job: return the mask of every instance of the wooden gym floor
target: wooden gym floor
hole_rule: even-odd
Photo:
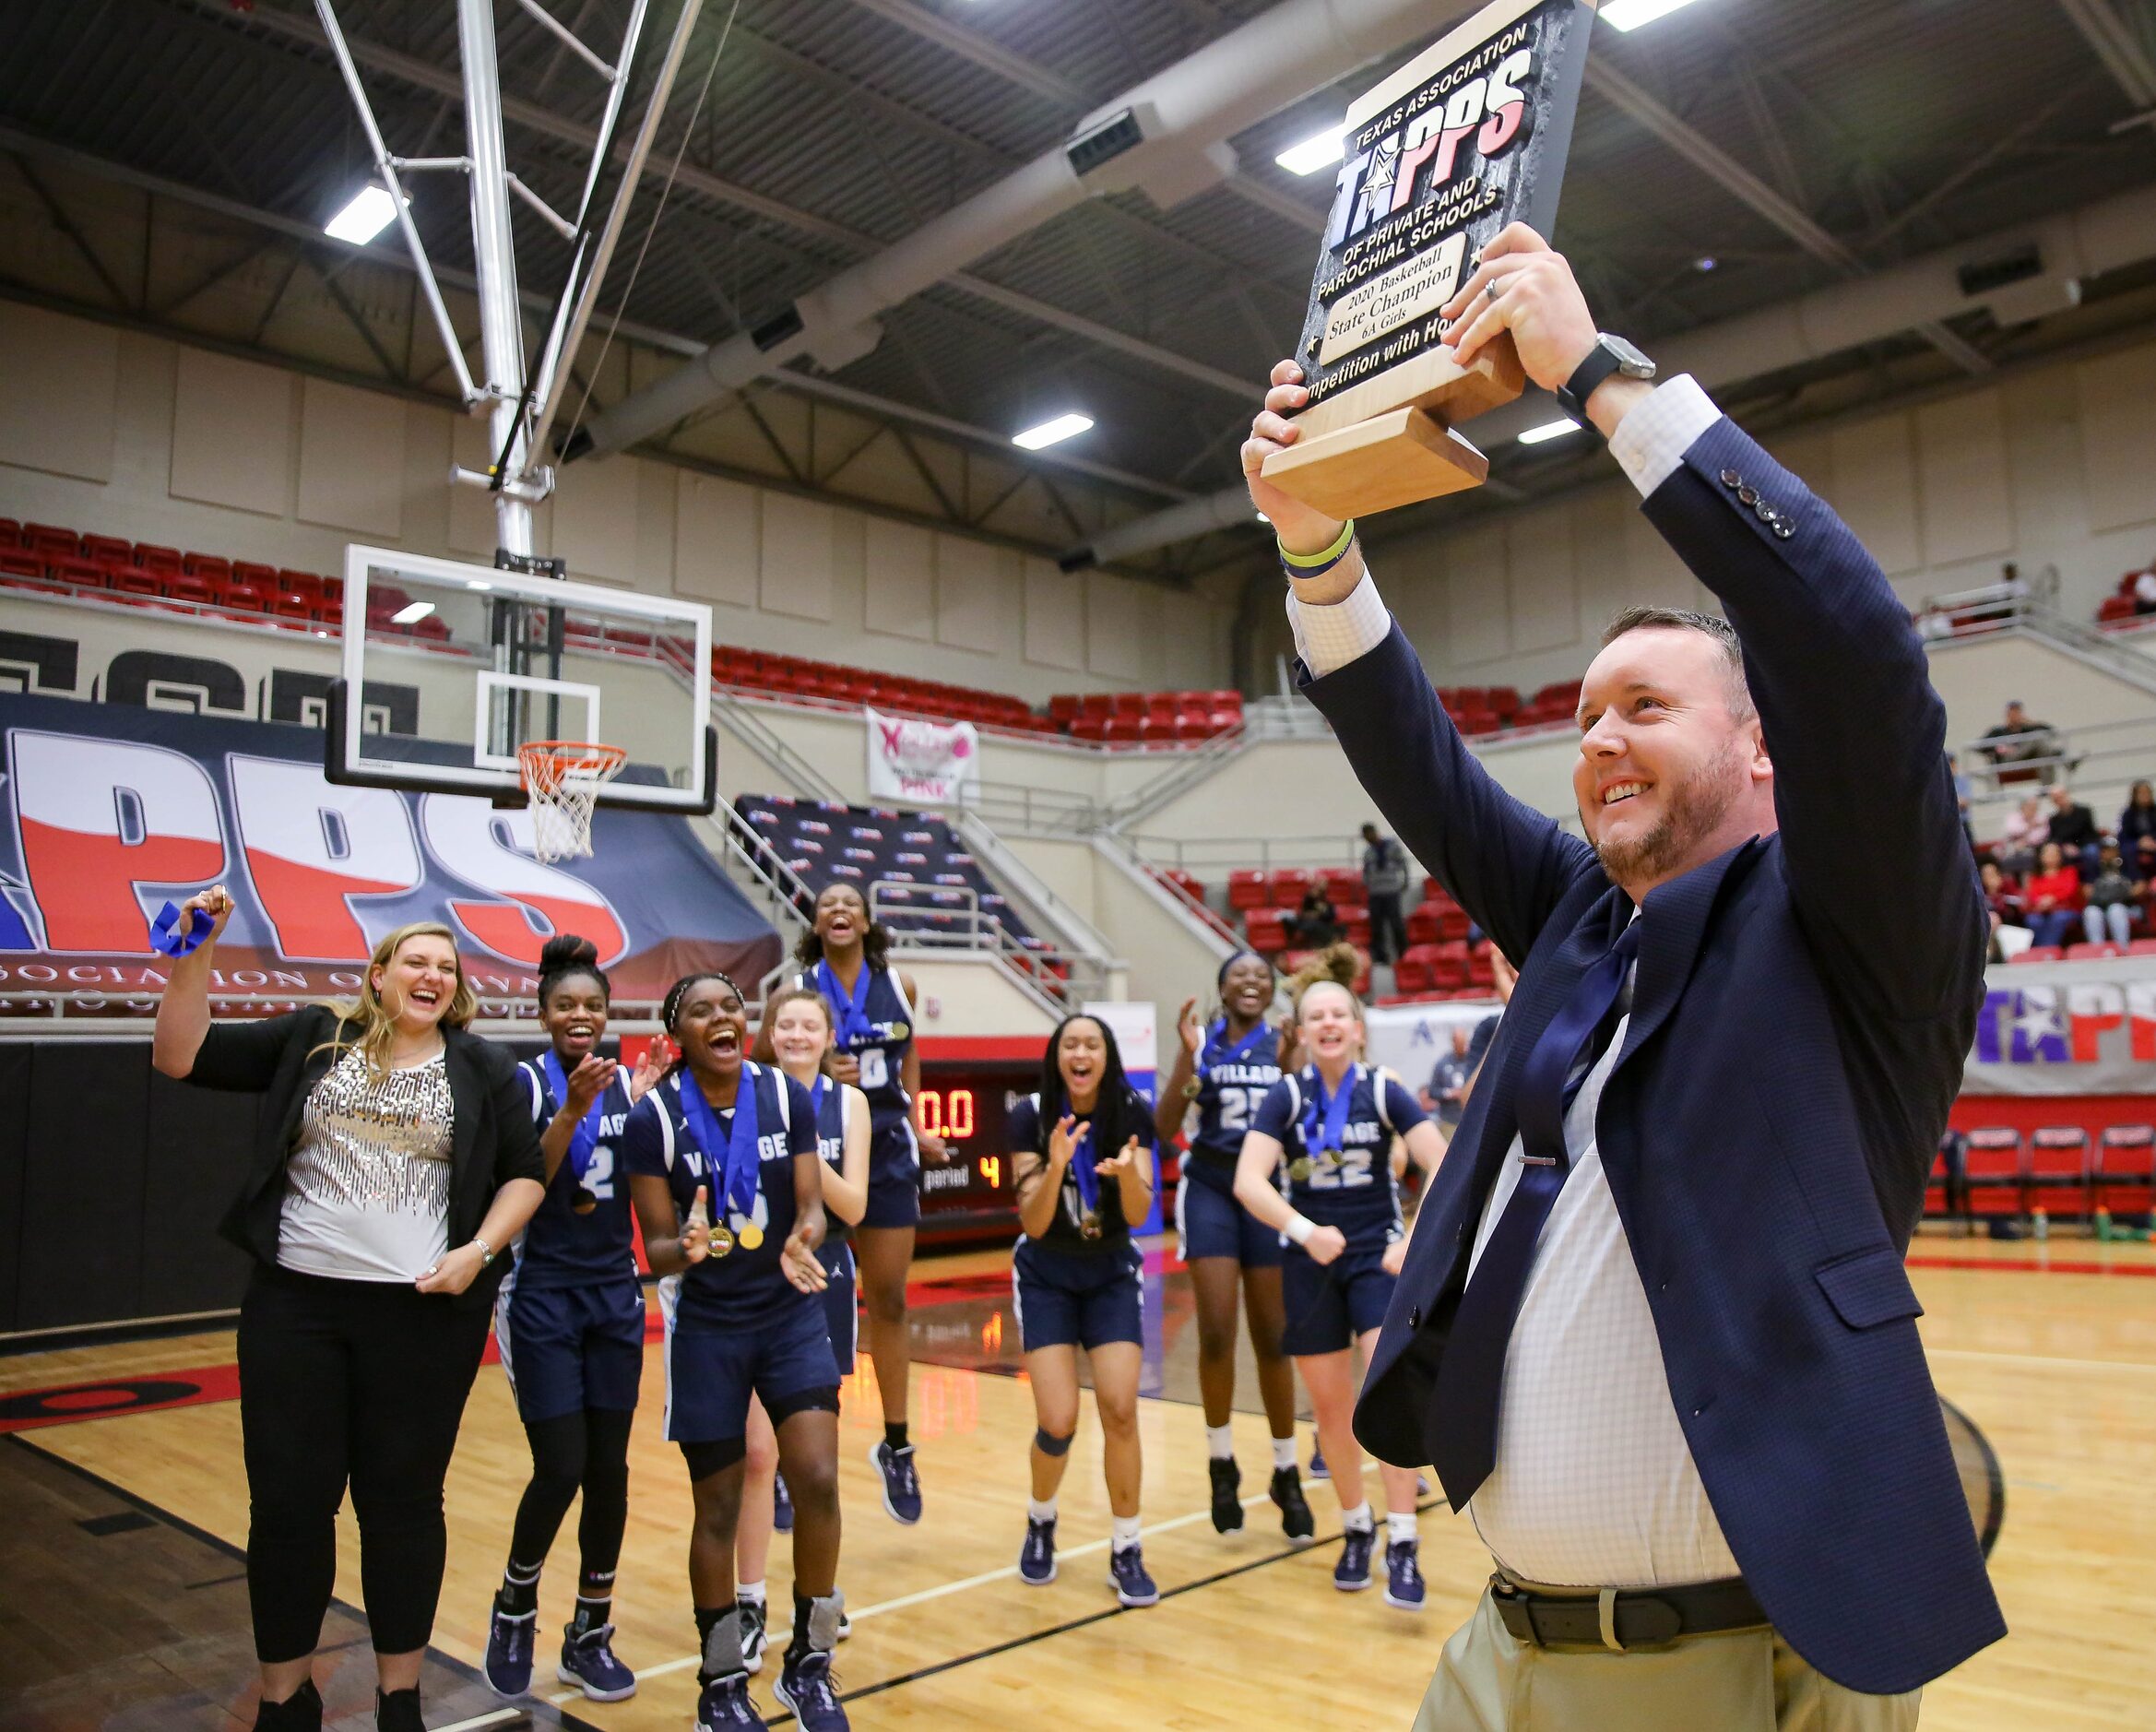
[[[914,1418],[928,1515],[910,1530],[883,1513],[866,1455],[880,1433],[867,1359],[847,1391],[841,1434],[846,1535],[841,1575],[857,1631],[840,1649],[837,1675],[857,1727],[1011,1726],[1039,1715],[1065,1728],[1405,1727],[1447,1634],[1467,1611],[1489,1568],[1469,1524],[1431,1507],[1421,1518],[1429,1607],[1417,1618],[1331,1588],[1339,1513],[1330,1488],[1309,1485],[1321,1543],[1291,1551],[1262,1493],[1269,1452],[1246,1362],[1235,1426],[1250,1511],[1242,1532],[1221,1537],[1210,1528],[1188,1282],[1171,1263],[1151,1285],[1144,1430],[1146,1558],[1165,1594],[1157,1608],[1120,1612],[1105,1583],[1108,1524],[1096,1423],[1083,1422],[1062,1499],[1060,1579],[1040,1591],[1014,1580],[1031,1418],[999,1253],[970,1253],[918,1265]],[[252,1721],[252,1691],[241,1554],[246,1518],[231,1332],[0,1358],[0,1725],[24,1728],[232,1727]],[[2156,1675],[2147,1663],[2156,1586],[2156,1249],[2057,1236],[2043,1246],[1926,1236],[1911,1257],[1936,1381],[1990,1439],[2004,1469],[2008,1513],[1991,1566],[2013,1633],[1926,1692],[1928,1732],[2156,1726]],[[630,1731],[686,1727],[693,1716],[695,1645],[683,1574],[688,1490],[679,1453],[658,1439],[660,1372],[651,1368],[635,1434],[630,1524],[617,1597],[618,1650],[645,1680],[635,1700],[602,1707],[549,1688],[523,1710],[534,1722]],[[508,1726],[519,1719],[474,1676],[527,1455],[499,1368],[489,1364],[473,1393],[450,1481],[450,1565],[425,1693],[433,1727]],[[319,1674],[340,1727],[371,1727],[371,1666],[357,1617],[356,1534],[346,1513],[339,1585]],[[575,1581],[574,1513],[543,1584],[539,1681],[545,1685]],[[778,1540],[771,1577],[775,1607],[788,1606],[788,1542]],[[769,1712],[777,1643],[754,1692]]]

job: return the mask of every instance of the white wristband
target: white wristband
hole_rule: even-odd
[[[1306,1245],[1315,1230],[1316,1224],[1298,1212],[1293,1212],[1284,1230],[1287,1238],[1298,1245]]]

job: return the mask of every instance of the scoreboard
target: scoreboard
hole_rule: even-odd
[[[921,1177],[922,1238],[929,1241],[1018,1231],[1008,1125],[1012,1106],[1037,1087],[1039,1069],[1037,1062],[942,1062],[923,1058],[919,1121],[944,1139],[952,1162],[942,1169],[923,1163]]]

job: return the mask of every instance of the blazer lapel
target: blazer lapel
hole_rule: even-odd
[[[486,1082],[480,1072],[474,1049],[479,1038],[461,1029],[445,1029],[445,1068],[451,1090],[454,1113],[452,1160],[452,1195],[461,1195],[468,1172],[477,1152],[477,1134],[489,1096]]]
[[[1630,1020],[1617,1068],[1621,1069],[1665,1021],[1678,1002],[1697,958],[1714,904],[1734,872],[1765,846],[1761,838],[1755,837],[1650,893],[1642,908],[1643,925]]]

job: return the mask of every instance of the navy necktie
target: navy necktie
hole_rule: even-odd
[[[1524,1155],[1522,1175],[1483,1251],[1456,1310],[1435,1381],[1431,1409],[1439,1445],[1432,1461],[1452,1510],[1463,1508],[1495,1465],[1499,1399],[1509,1342],[1542,1227],[1570,1169],[1562,1129],[1565,1114],[1595,1058],[1590,1049],[1617,1003],[1638,948],[1638,923],[1633,920],[1602,958],[1589,967],[1537,1040],[1522,1068],[1515,1100]]]

